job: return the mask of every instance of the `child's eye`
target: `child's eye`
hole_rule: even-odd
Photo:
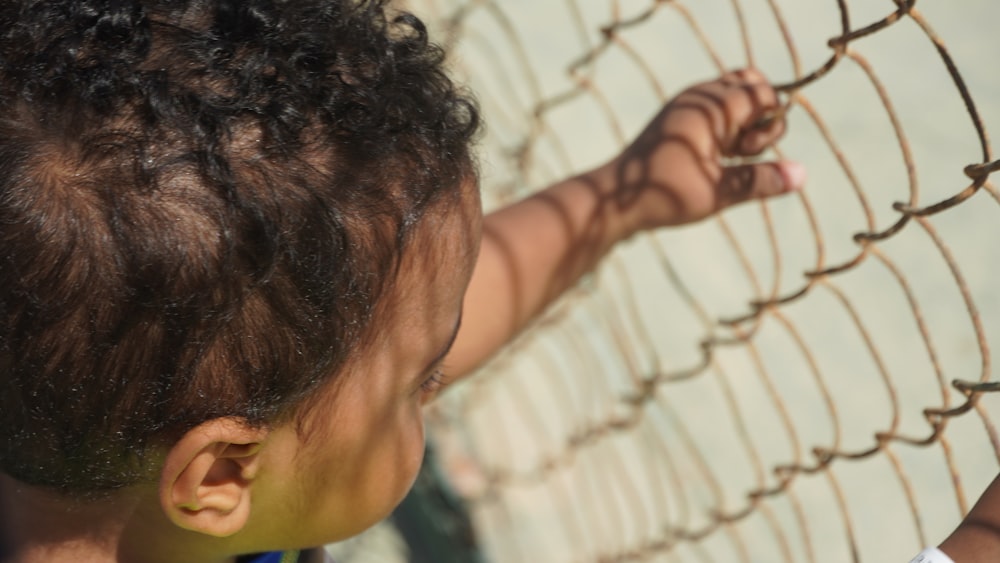
[[[442,370],[439,368],[434,370],[428,378],[421,383],[421,388],[424,393],[432,393],[441,389],[446,384],[446,377]]]

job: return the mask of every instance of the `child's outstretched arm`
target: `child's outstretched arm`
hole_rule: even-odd
[[[596,264],[617,243],[643,230],[698,221],[733,204],[797,190],[804,184],[804,170],[795,163],[783,162],[725,167],[724,157],[757,155],[780,136],[785,128],[782,119],[765,120],[778,106],[777,96],[763,75],[753,70],[742,70],[690,88],[669,102],[627,149],[602,167],[552,186],[524,200],[486,216],[480,253],[465,299],[462,328],[446,364],[450,380],[465,373],[486,360],[556,298]]]

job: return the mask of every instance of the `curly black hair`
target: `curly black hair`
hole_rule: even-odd
[[[230,416],[265,425],[294,410],[360,346],[374,308],[392,279],[410,232],[435,202],[456,201],[462,185],[476,174],[470,147],[480,125],[474,102],[445,75],[443,50],[431,43],[420,20],[375,0],[18,0],[0,5],[0,470],[25,483],[77,495],[112,490],[148,479],[151,454],[203,421]]]

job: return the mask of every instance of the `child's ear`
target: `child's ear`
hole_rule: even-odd
[[[172,522],[182,528],[218,537],[230,536],[243,528],[249,518],[251,505],[251,485],[257,473],[260,462],[259,449],[268,431],[247,425],[244,421],[232,418],[220,418],[207,421],[189,431],[171,447],[165,459],[159,485],[159,496],[161,507]]]

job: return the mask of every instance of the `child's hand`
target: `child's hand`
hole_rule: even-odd
[[[484,219],[482,243],[476,269],[466,294],[462,329],[447,361],[454,375],[465,373],[489,357],[584,273],[591,270],[614,245],[641,230],[696,221],[740,201],[788,192],[803,186],[804,172],[800,166],[787,162],[725,167],[722,158],[758,154],[781,135],[785,125],[779,117],[757,127],[778,108],[777,96],[760,73],[748,70],[728,74],[720,79],[690,88],[669,103],[631,146],[611,162],[595,170],[555,184],[526,199],[492,213]]]
[[[687,223],[702,219],[726,207],[743,201],[785,193],[802,188],[805,180],[805,170],[798,163],[785,162],[724,166],[724,157],[755,156],[780,137],[784,130],[784,120],[773,116],[779,105],[776,94],[762,74],[755,70],[741,70],[687,89],[666,105],[631,146],[597,173],[613,176],[613,197],[630,224],[630,231]]]

